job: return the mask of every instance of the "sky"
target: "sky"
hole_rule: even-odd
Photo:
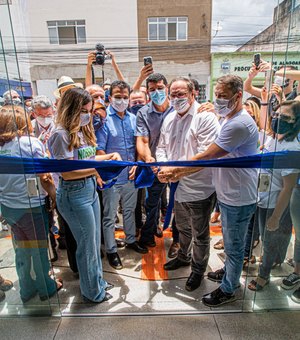
[[[234,51],[241,45],[246,42],[272,24],[273,18],[273,14],[274,8],[283,0],[213,0],[213,12],[212,35],[212,51]],[[216,31],[218,21],[222,29],[217,32]]]

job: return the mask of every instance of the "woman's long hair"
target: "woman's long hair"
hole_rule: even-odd
[[[10,105],[6,105],[0,108],[0,145],[2,146],[6,143],[12,141],[15,137],[19,137],[32,134],[33,130],[31,122],[28,116],[24,110],[21,106]]]
[[[251,99],[247,99],[245,102],[244,106],[249,106],[253,116],[258,128],[259,131],[260,129],[260,111],[259,107],[256,102],[252,101]]]
[[[80,126],[80,114],[82,111],[82,107],[90,102],[93,103],[93,100],[89,93],[85,90],[80,88],[73,88],[66,91],[62,96],[59,102],[57,109],[57,117],[56,121],[57,125],[62,127],[69,132],[70,138],[69,151],[74,149],[80,147],[80,139],[78,133],[81,129],[86,143],[92,146],[96,146],[96,139],[92,122],[92,113],[89,124],[85,126]]]

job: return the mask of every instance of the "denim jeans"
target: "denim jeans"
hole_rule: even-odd
[[[100,240],[101,236],[100,229],[100,207],[98,195],[96,191],[97,184],[94,176],[86,179],[71,181],[65,181],[61,179],[57,191],[57,205],[61,214],[68,224],[77,243],[76,257],[80,280],[80,286],[82,295],[89,300],[95,302],[99,302],[103,300],[105,296],[105,288],[107,284],[103,279],[102,263],[100,253]]]
[[[250,221],[248,228],[246,239],[245,249],[244,256],[246,258],[250,258],[252,255],[252,248],[254,241],[258,241],[259,239],[259,235],[258,216],[258,209],[253,215]]]
[[[124,184],[116,184],[112,187],[103,191],[102,193],[104,210],[103,213],[103,231],[105,248],[107,253],[117,253],[117,247],[115,239],[115,217],[119,201],[121,199],[122,206],[123,212],[123,221],[125,236],[125,240],[128,245],[135,242],[136,225],[135,224],[135,211],[137,199],[137,190],[134,185],[134,181],[129,181]]]
[[[203,276],[207,266],[209,257],[210,240],[209,221],[216,199],[216,194],[214,193],[206,199],[190,202],[184,202],[180,203],[176,201],[174,206],[176,222],[176,225],[179,232],[179,238],[180,248],[178,252],[177,258],[184,262],[191,262],[191,266],[192,272]]]
[[[298,184],[298,186],[294,188],[291,198],[290,203],[290,211],[293,224],[295,232],[295,236],[294,255],[294,260],[296,263],[300,263],[300,187]]]
[[[1,211],[4,218],[10,224],[15,247],[15,255],[16,269],[19,280],[20,292],[21,299],[27,300],[37,292],[42,297],[55,295],[56,289],[56,283],[49,275],[50,266],[48,254],[48,215],[44,205],[35,208],[19,209],[11,208],[1,205]],[[32,278],[31,272],[34,272],[35,279]]]
[[[263,259],[261,264],[259,268],[259,276],[266,280],[269,279],[271,270],[274,263],[283,263],[286,255],[287,250],[290,240],[292,232],[292,224],[289,206],[283,213],[279,222],[279,227],[276,231],[271,231],[267,230],[266,225],[267,220],[273,213],[274,209],[267,209],[258,207],[259,224],[261,235],[264,235],[263,240]]]
[[[159,217],[160,201],[163,191],[167,184],[162,183],[155,177],[154,181],[151,187],[147,188],[148,194],[146,201],[146,215],[147,215],[145,223],[141,230],[140,242],[154,242],[154,234],[157,229]]]
[[[256,208],[256,203],[254,204],[243,206],[230,206],[219,201],[220,210],[224,245],[224,249],[226,254],[225,267],[224,266],[225,272],[220,287],[223,292],[233,294],[238,287],[243,265],[245,244],[248,227]]]

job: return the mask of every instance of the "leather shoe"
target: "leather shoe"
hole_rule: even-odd
[[[193,291],[199,287],[203,278],[203,275],[192,272],[189,277],[186,283],[185,288],[188,291]]]
[[[124,248],[126,245],[125,241],[124,241],[121,239],[117,239],[115,240],[118,248]]]
[[[133,250],[137,252],[138,253],[144,254],[148,253],[148,251],[147,247],[144,246],[139,244],[136,240],[135,242],[128,244],[126,244],[126,248],[128,248]]]
[[[107,253],[107,258],[109,263],[114,269],[119,270],[123,268],[123,266],[120,258],[118,254],[119,253]]]
[[[156,246],[156,242],[154,241],[144,241],[146,242],[142,241],[138,241],[139,245],[142,247],[154,247]]]
[[[163,230],[158,226],[155,233],[154,234],[156,237],[161,238],[163,237]]]
[[[181,267],[188,266],[191,264],[189,262],[185,262],[180,260],[176,257],[176,258],[170,261],[165,264],[164,265],[164,269],[167,270],[175,270]]]
[[[172,242],[172,243],[169,249],[168,253],[168,257],[171,258],[175,258],[177,255],[178,251],[180,248],[180,246],[178,242]]]

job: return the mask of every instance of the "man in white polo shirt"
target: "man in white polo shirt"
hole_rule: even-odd
[[[221,212],[221,218],[226,259],[224,269],[207,274],[211,279],[215,277],[215,281],[222,280],[219,288],[209,294],[203,296],[202,301],[206,306],[215,307],[236,300],[234,293],[239,286],[239,281],[242,270],[246,234],[249,222],[255,211],[257,198],[257,169],[218,168],[213,171],[213,179]],[[205,160],[219,158],[232,158],[253,155],[257,153],[258,132],[255,122],[243,108],[242,104],[243,88],[243,81],[240,77],[233,75],[227,75],[218,79],[215,89],[215,111],[223,118],[219,135],[215,142],[211,144],[207,150],[192,157],[193,160]],[[161,173],[160,176],[167,180],[175,181],[194,172],[201,170],[201,168],[172,168]]]
[[[210,216],[215,203],[216,198],[215,189],[212,183],[212,170],[208,168],[202,171],[183,178],[179,183],[175,195],[175,204],[174,208],[175,212],[176,223],[179,233],[179,238],[180,248],[176,258],[168,262],[164,266],[164,270],[174,270],[184,266],[191,266],[192,271],[186,283],[185,290],[192,291],[199,287],[203,278],[208,263],[210,242],[209,227]],[[197,111],[200,105],[195,101],[194,86],[189,79],[180,77],[173,80],[170,84],[170,92],[171,104],[175,110],[166,117],[161,128],[160,140],[156,152],[156,157],[158,161],[179,160],[186,160],[198,153],[203,153],[216,138],[219,130],[219,123],[214,113],[210,112],[204,112],[200,114]],[[164,182],[164,180],[158,174],[158,178]],[[160,170],[164,171],[164,167]]]

